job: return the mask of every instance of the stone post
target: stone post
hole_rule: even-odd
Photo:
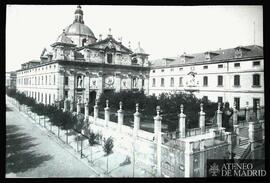
[[[239,125],[234,125],[234,130],[236,134],[236,145],[239,145],[239,138],[240,140],[239,133]]]
[[[201,129],[201,133],[204,134],[205,132],[205,112],[203,112],[203,103],[201,103],[200,106],[200,111],[199,115],[200,113],[199,120],[199,126]]]
[[[234,102],[233,109],[233,125],[237,125],[238,121],[238,110],[236,108],[236,102]]]
[[[140,128],[140,118],[141,114],[139,112],[139,103],[136,103],[136,112],[134,114],[134,124],[133,135],[136,139],[138,132],[138,131]]]
[[[66,112],[67,110],[68,100],[67,97],[64,101],[64,107],[63,111]]]
[[[218,104],[217,117],[217,124],[218,128],[221,128],[222,126],[222,111],[220,109],[221,105],[220,101]]]
[[[191,141],[192,142],[188,142],[186,143],[185,154],[185,176],[183,177],[193,177],[193,142]]]
[[[205,172],[206,168],[205,166],[207,165],[205,153],[205,146],[204,148],[205,144],[205,139],[201,139],[200,142],[200,177],[206,177],[206,173]]]
[[[246,122],[249,122],[249,104],[250,103],[246,102],[246,116],[245,114],[246,118]]]
[[[98,116],[99,109],[98,108],[98,101],[96,98],[95,102],[94,111],[94,123],[96,123]]]
[[[121,132],[122,124],[123,126],[124,117],[124,113],[122,109],[122,101],[120,101],[119,104],[119,110],[117,111],[118,115],[118,128],[119,132]]]
[[[179,134],[180,132],[179,137],[184,138],[185,138],[185,129],[186,131],[185,126],[185,120],[186,116],[183,112],[184,107],[182,103],[180,107],[179,122]]]
[[[251,145],[250,149],[251,147],[251,159],[254,159],[254,145],[255,137],[254,139],[255,135],[255,122],[249,122],[249,131],[248,129],[249,135],[249,142]]]
[[[88,98],[86,98],[85,104],[85,108],[84,121],[87,122],[88,122],[89,116],[89,107]]]
[[[81,110],[80,105],[80,100],[78,100],[77,103],[77,115],[80,114]]]
[[[70,112],[72,113],[74,109],[74,100],[72,95],[70,102]]]
[[[105,126],[108,127],[108,123],[110,120],[110,111],[109,104],[109,100],[106,100],[106,107],[104,108],[105,114]]]
[[[256,105],[257,111],[256,112],[257,120],[259,121],[261,117],[261,108],[259,102],[257,102],[257,107]]]
[[[162,117],[160,115],[160,106],[157,106],[156,108],[157,114],[158,115],[154,117],[155,129],[155,141],[157,145],[157,157],[156,155],[157,159],[157,176],[160,177],[161,175],[161,125]]]
[[[104,88],[104,83],[103,72],[98,72],[97,87],[98,89],[96,97],[98,100],[100,96],[103,92]]]
[[[232,159],[232,133],[230,132],[225,132],[227,137],[227,143],[229,144],[228,147],[229,155],[229,159]]]

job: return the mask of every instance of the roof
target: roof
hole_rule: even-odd
[[[259,57],[263,57],[263,47],[256,45],[248,45],[250,46],[245,46],[233,48],[216,50],[214,51],[209,51],[198,53],[191,54],[187,55],[192,57],[187,57],[185,62],[180,59],[180,57],[170,57],[167,59],[171,59],[174,61],[169,61],[166,63],[166,67],[175,66],[179,66],[189,64],[196,64],[213,63],[228,60],[239,60],[243,59]],[[164,67],[165,58],[161,59],[158,59],[150,61],[151,63],[151,67]],[[238,48],[244,48],[244,50],[241,58],[235,58],[235,49]],[[218,54],[213,55],[210,61],[206,61],[205,58],[205,53],[208,53],[206,52],[216,53]]]

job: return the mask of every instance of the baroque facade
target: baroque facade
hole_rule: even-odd
[[[64,99],[68,99],[75,102],[79,101],[83,102],[87,100],[93,102],[102,92],[129,90],[142,90],[148,95],[148,82],[149,76],[148,53],[147,55],[138,43],[138,47],[133,51],[128,47],[124,46],[120,40],[116,41],[110,32],[104,40],[101,35],[97,39],[91,29],[84,24],[83,17],[83,11],[79,5],[75,12],[75,18],[72,24],[67,27],[58,37],[55,43],[51,45],[53,51],[50,52],[45,49],[41,52],[40,60],[35,60],[22,64],[21,69],[17,71],[17,89],[40,102],[47,104],[52,104],[56,101]]]
[[[246,106],[247,102],[252,106],[256,107],[257,101],[262,106],[264,106],[264,62],[263,47],[255,45],[248,46],[241,46],[234,48],[226,49],[222,49],[214,51],[208,51],[204,53],[188,54],[185,53],[180,56],[176,57],[159,59],[151,61],[150,80],[149,93],[157,95],[166,92],[170,93],[181,92],[193,92],[199,99],[204,97],[214,102],[229,102],[231,107],[235,101],[238,110]]]

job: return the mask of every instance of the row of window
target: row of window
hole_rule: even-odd
[[[260,75],[258,74],[253,74],[253,86],[260,86]],[[234,75],[234,86],[240,86],[240,75]],[[223,76],[219,75],[218,77],[217,75],[217,86],[223,86]],[[208,76],[204,76],[203,79],[203,86],[208,86]],[[165,86],[165,78],[160,78],[160,86],[163,87]],[[170,80],[170,87],[174,87],[174,77],[171,77]],[[179,85],[180,87],[183,86],[183,77],[179,77]],[[153,78],[152,81],[152,87],[156,87],[156,78]]]
[[[19,72],[18,74],[30,73],[35,71],[36,72],[37,71],[51,69],[53,67],[55,70],[56,66],[56,65],[51,66],[53,65],[48,65],[50,66],[41,67],[33,69],[31,69]]]
[[[56,77],[54,74],[53,76],[49,75],[44,75],[46,76],[38,76],[26,78],[18,78],[18,80],[17,81],[19,85],[55,85],[56,83]]]
[[[254,61],[253,64],[253,66],[260,66],[260,61]],[[239,66],[240,68],[240,63],[234,63],[234,67],[238,68]],[[223,64],[218,64],[217,68],[218,67],[219,68],[223,68]],[[190,68],[191,71],[195,70],[195,68],[196,67],[192,66]],[[208,65],[204,65],[203,68],[204,69],[208,69]],[[179,71],[181,71],[184,69],[181,67],[180,66]],[[174,70],[174,68],[172,68],[169,70],[173,72]],[[161,68],[161,72],[163,72],[166,70],[162,69]],[[155,70],[152,70],[153,73],[155,73]]]
[[[27,96],[34,98],[36,101],[41,102],[45,104],[52,104],[55,100],[55,94],[50,94],[39,92],[27,91],[25,92]]]

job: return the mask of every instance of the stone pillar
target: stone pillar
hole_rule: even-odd
[[[257,120],[259,121],[261,118],[261,108],[259,102],[257,102],[257,107],[256,105],[257,111],[256,112]]]
[[[74,98],[75,92],[75,81],[74,83],[75,79],[75,72],[74,71],[70,71],[69,80],[69,90],[70,88],[69,93],[69,98],[74,99],[75,97]],[[74,101],[73,102],[74,104]]]
[[[77,115],[80,114],[81,110],[80,105],[80,100],[78,100],[77,103]]]
[[[115,75],[115,92],[120,92],[121,90],[121,73],[120,72],[116,72]]]
[[[127,78],[126,82],[127,80],[126,85],[128,89],[132,89],[133,85],[132,87],[132,74],[130,73],[128,73],[128,80]]]
[[[86,122],[88,122],[89,116],[89,107],[88,98],[86,98],[85,105],[84,104],[85,109],[84,120]]]
[[[147,75],[145,76],[144,85],[144,93],[145,95],[149,95],[149,75]]]
[[[193,177],[193,142],[191,141],[192,142],[188,142],[186,143],[185,154],[185,176],[183,177]]]
[[[67,97],[64,101],[64,107],[63,111],[66,112],[67,110],[68,100]]]
[[[207,166],[205,151],[205,146],[204,148],[205,144],[205,139],[201,139],[200,142],[200,177],[206,177],[206,171],[205,173],[206,167],[204,166]]]
[[[184,107],[182,103],[180,107],[179,122],[179,137],[184,138],[185,138],[185,130],[186,132],[185,125],[185,120],[186,116],[183,112]]]
[[[250,119],[249,114],[249,104],[250,103],[246,102],[246,116],[245,114],[246,118],[246,122],[249,122],[249,117]]]
[[[236,108],[236,102],[234,102],[233,109],[233,125],[237,125],[238,121],[238,110]]]
[[[98,116],[98,111],[99,113],[98,109],[99,111],[98,106],[98,101],[96,98],[95,102],[94,111],[94,123],[96,123]]]
[[[199,116],[200,114],[199,119],[199,126],[201,129],[201,133],[204,134],[205,132],[205,112],[203,112],[203,103],[201,103],[200,106],[200,111]]]
[[[59,87],[58,90],[59,88],[58,93],[59,91],[57,99],[60,100],[64,98],[64,86],[65,88],[64,81],[64,71],[60,70],[58,74],[58,81],[57,86]],[[44,102],[42,101],[41,101],[42,103]],[[43,98],[44,100],[44,95]]]
[[[142,75],[140,75],[138,81],[138,88],[140,92],[143,88],[142,83],[143,78]]]
[[[240,140],[239,133],[239,125],[234,125],[234,131],[236,135],[236,145],[239,145],[239,138]]]
[[[70,112],[73,113],[74,107],[74,99],[75,98],[71,97],[70,104]]]
[[[232,133],[230,132],[225,132],[227,137],[227,143],[229,144],[228,147],[229,155],[229,159],[232,159]]]
[[[123,126],[124,117],[124,113],[122,109],[122,103],[120,100],[119,105],[119,110],[117,111],[118,115],[118,128],[119,132],[121,132],[122,124]]]
[[[84,78],[84,89],[85,87],[84,96],[85,100],[87,98],[88,99],[89,98],[89,94],[90,82],[90,74],[91,73],[87,72],[85,77]]]
[[[156,108],[157,114],[158,115],[154,117],[155,129],[155,141],[157,145],[157,157],[156,155],[157,159],[157,176],[160,177],[161,175],[161,124],[162,118],[159,113],[160,113],[160,106],[157,106]]]
[[[109,104],[109,100],[106,100],[106,107],[104,108],[105,114],[105,126],[108,127],[108,123],[110,120],[110,111]]]
[[[139,112],[139,103],[136,103],[136,112],[134,114],[134,125],[133,134],[134,138],[136,138],[138,133],[138,131],[140,128],[140,118],[141,114]]]
[[[222,126],[222,111],[220,109],[221,105],[220,101],[218,104],[217,117],[217,124],[218,128],[221,128]]]
[[[98,89],[96,97],[98,100],[100,96],[103,92],[104,88],[104,82],[103,73],[102,72],[98,72],[97,87]]]
[[[251,145],[250,149],[251,147],[251,159],[254,159],[254,145],[255,137],[254,139],[255,135],[255,122],[249,122],[249,131],[248,129],[249,135],[249,142]]]

